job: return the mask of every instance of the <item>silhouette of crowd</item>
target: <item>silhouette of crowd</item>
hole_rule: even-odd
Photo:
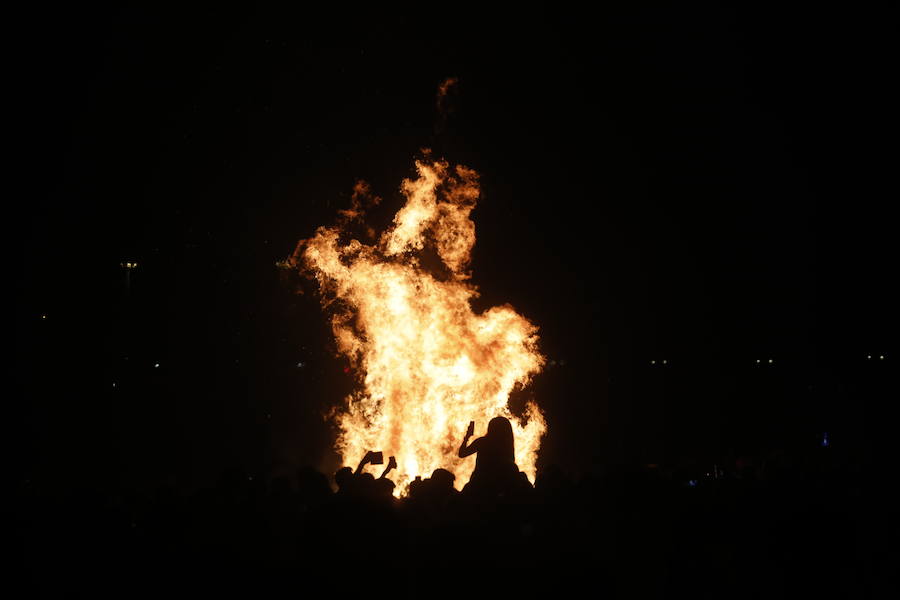
[[[550,597],[835,598],[879,597],[889,565],[890,537],[879,535],[878,513],[867,495],[867,474],[853,462],[821,447],[804,455],[771,454],[762,458],[743,458],[702,469],[689,465],[649,465],[574,476],[557,465],[540,469],[534,485],[514,466],[510,423],[494,419],[486,436],[470,442],[471,427],[458,452],[461,458],[477,454],[475,473],[463,486],[448,469],[436,469],[429,477],[413,481],[404,497],[394,498],[394,483],[387,477],[397,464],[392,456],[377,479],[364,466],[384,462],[379,452],[369,452],[355,469],[343,467],[330,478],[307,466],[291,477],[268,478],[229,468],[213,486],[185,496],[165,486],[150,497],[125,490],[58,490],[46,482],[30,481],[19,486],[13,516],[30,597],[254,597],[275,592],[283,597],[423,598],[468,597]]]

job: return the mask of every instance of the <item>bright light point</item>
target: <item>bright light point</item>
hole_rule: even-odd
[[[872,358],[872,356],[871,355],[867,355],[867,359],[871,360]]]
[[[667,360],[663,360],[662,363],[663,364],[667,364]]]
[[[880,357],[879,355],[879,360],[884,360],[884,356],[882,354]]]
[[[114,381],[112,384],[113,389],[114,388],[118,387],[117,386],[117,385]]]
[[[760,364],[761,362],[760,358],[759,360],[758,358],[756,361],[757,364]]]
[[[155,363],[154,366],[154,368],[159,368],[160,364],[159,363]]]
[[[305,365],[305,363],[303,362],[298,362],[296,366],[299,368],[303,368]]]
[[[657,363],[655,362],[657,361],[653,360],[652,359],[651,364],[655,365]]]
[[[769,359],[768,362],[769,364],[773,364],[773,359]]]
[[[47,315],[46,314],[42,314],[41,317],[42,320],[46,320],[47,319]]]

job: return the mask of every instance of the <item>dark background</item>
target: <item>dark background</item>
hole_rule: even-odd
[[[332,470],[331,432],[320,415],[351,388],[314,299],[274,265],[347,203],[356,178],[367,179],[392,211],[400,206],[399,185],[422,147],[479,171],[485,192],[474,215],[478,238],[472,270],[486,306],[508,301],[541,327],[542,349],[555,362],[528,390],[546,411],[550,429],[542,458],[579,472],[618,462],[711,461],[788,445],[816,445],[823,431],[864,459],[892,432],[884,409],[892,395],[893,225],[885,206],[893,194],[887,27],[879,15],[823,9],[788,11],[755,3],[728,9],[705,5],[639,9],[623,4],[583,11],[519,7],[493,13],[474,6],[391,9],[376,6],[270,12],[255,9],[22,12],[11,16],[12,66],[7,78],[12,187],[5,203],[10,258],[15,389],[7,422],[22,476],[197,486],[231,464],[269,473],[307,463]],[[448,75],[460,78],[449,118],[439,128],[433,94]],[[128,289],[120,262],[138,261]]]

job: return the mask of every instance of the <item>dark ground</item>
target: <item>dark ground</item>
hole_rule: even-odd
[[[324,474],[302,469],[295,478],[262,479],[236,469],[226,472],[215,486],[187,496],[165,487],[148,497],[111,486],[99,493],[77,488],[61,490],[30,484],[19,487],[14,506],[22,556],[28,596],[65,597],[241,597],[266,595],[401,598],[597,596],[611,598],[890,598],[896,593],[896,533],[884,518],[894,507],[879,491],[877,474],[860,466],[844,450],[821,446],[802,453],[780,452],[711,469],[688,464],[615,471],[573,480],[558,468],[547,468],[536,482],[479,495],[466,488],[462,494],[429,478],[400,502],[358,481],[332,494]]]

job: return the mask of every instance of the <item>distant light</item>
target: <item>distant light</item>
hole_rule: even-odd
[[[158,362],[154,364],[154,368],[159,368],[160,364],[160,362],[159,364]]]
[[[773,359],[769,359],[768,362],[769,364],[773,364]]]
[[[656,364],[656,361],[655,360],[651,360],[651,364],[654,365]]]
[[[299,368],[303,368],[305,365],[305,363],[301,361],[302,362],[298,362],[296,366]]]
[[[691,487],[696,487],[697,485],[697,480],[692,479],[688,481],[688,485]]]
[[[42,320],[46,320],[47,319],[47,315],[46,314],[42,314],[41,317]]]
[[[828,433],[824,431],[822,440],[819,444],[823,447],[828,447],[830,443],[828,437]]]
[[[879,360],[884,360],[884,356],[882,355],[880,355],[879,358]]]
[[[113,388],[116,388],[117,386],[116,382],[113,382],[112,385]]]
[[[872,359],[872,355],[867,355],[867,359],[870,360]]]
[[[759,360],[758,358],[756,361],[757,364],[760,364],[761,362],[760,358]]]
[[[663,359],[665,360],[662,360],[662,364],[667,364],[667,360]]]

